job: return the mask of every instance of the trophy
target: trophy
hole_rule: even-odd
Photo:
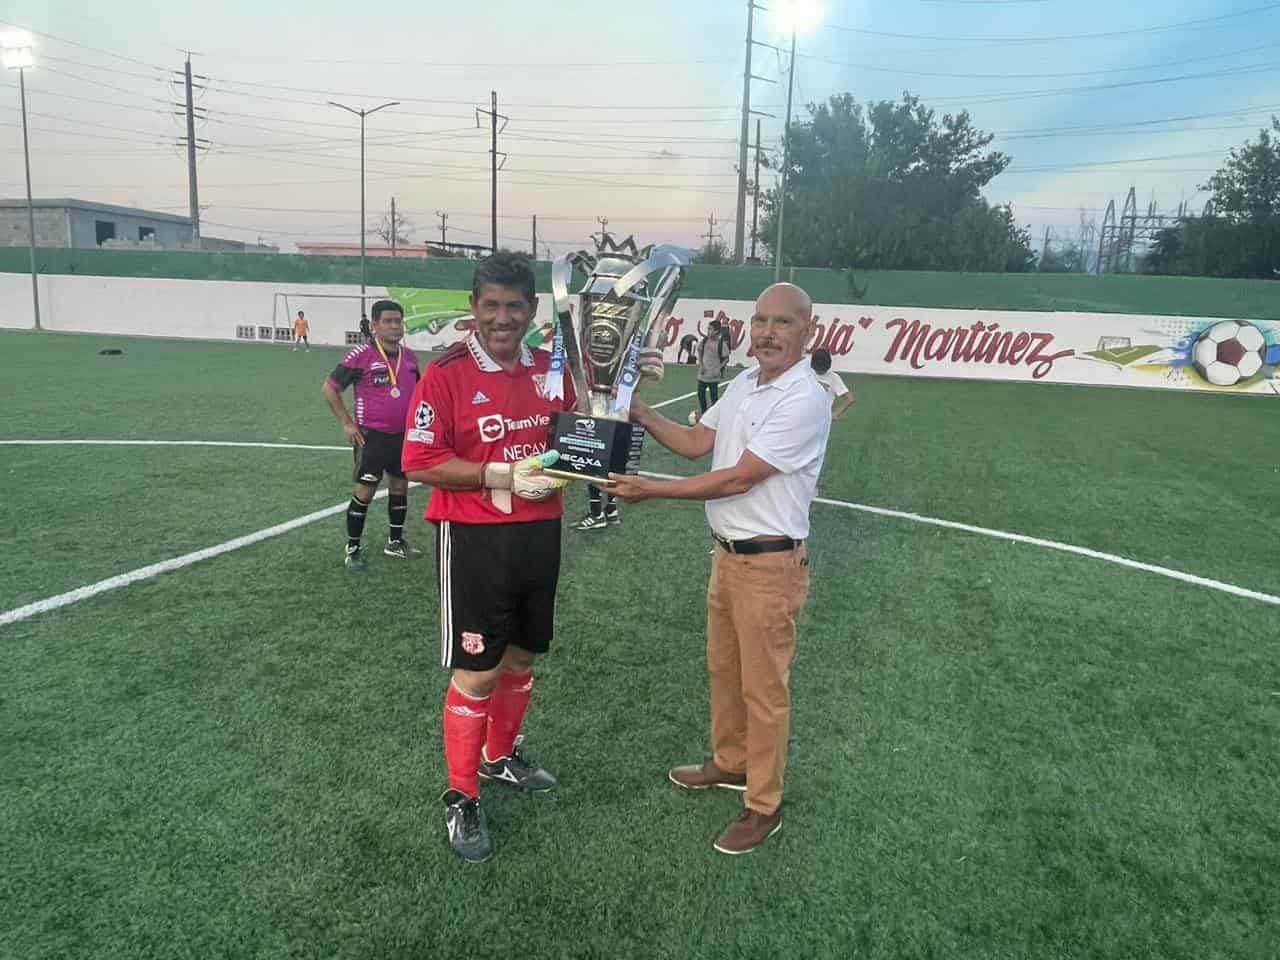
[[[630,401],[639,377],[640,351],[653,346],[676,301],[687,262],[687,252],[671,245],[637,248],[632,236],[619,243],[603,233],[594,255],[581,251],[557,258],[552,269],[552,289],[556,321],[550,370],[547,376],[548,396],[562,398],[565,372],[572,378],[576,396],[576,411],[557,414],[551,426],[548,448],[560,452],[557,468],[544,471],[558,477],[588,480],[600,486],[609,486],[608,473],[636,473],[644,431],[629,422]],[[578,292],[576,315],[569,288],[576,267],[587,273],[587,282]]]

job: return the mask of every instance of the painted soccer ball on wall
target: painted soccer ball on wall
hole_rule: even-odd
[[[1192,359],[1195,370],[1209,383],[1224,387],[1232,386],[1257,374],[1263,365],[1266,352],[1266,344],[1262,332],[1252,324],[1227,319],[1214,325],[1200,335],[1192,351]]]

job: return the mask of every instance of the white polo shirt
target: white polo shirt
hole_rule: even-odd
[[[704,508],[713,534],[725,540],[741,540],[759,536],[783,536],[804,540],[809,534],[809,509],[816,494],[831,424],[830,401],[806,357],[764,387],[758,384],[759,367],[748,368],[733,379],[717,403],[704,414],[700,423],[715,431],[712,470],[734,467],[747,449],[779,471],[744,494],[707,501]]]
[[[846,395],[850,392],[848,388],[840,376],[833,370],[829,370],[824,374],[817,374],[815,371],[815,376],[823,387],[833,399]]]

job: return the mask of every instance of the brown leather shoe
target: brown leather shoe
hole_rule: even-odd
[[[782,822],[781,807],[771,815],[765,815],[745,807],[713,844],[715,850],[730,855],[737,855],[750,853],[781,828]]]
[[[712,760],[707,760],[700,764],[678,766],[671,769],[668,774],[670,781],[683,788],[698,790],[717,787],[743,792],[746,788],[746,773],[729,773],[718,768]]]

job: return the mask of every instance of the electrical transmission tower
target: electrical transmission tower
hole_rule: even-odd
[[[1171,214],[1160,213],[1153,197],[1144,213],[1139,213],[1136,201],[1136,188],[1130,186],[1120,214],[1117,218],[1114,198],[1108,202],[1098,236],[1098,255],[1096,269],[1097,274],[1133,272],[1135,253],[1140,256],[1150,248],[1161,231],[1176,226],[1192,216],[1186,201],[1180,202],[1176,212]],[[1206,216],[1211,213],[1206,205]]]

